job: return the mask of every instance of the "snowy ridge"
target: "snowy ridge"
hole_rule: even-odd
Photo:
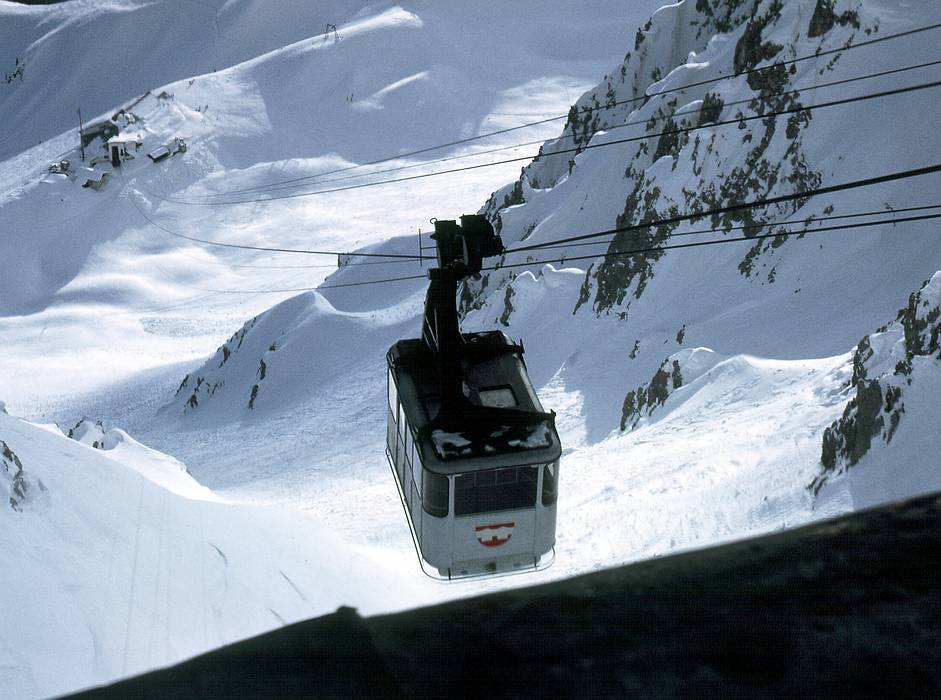
[[[386,309],[369,312],[338,311],[321,293],[308,292],[287,300],[246,323],[197,370],[184,377],[176,391],[174,400],[163,409],[164,416],[176,415],[186,419],[182,424],[228,422],[236,419],[257,421],[274,412],[284,412],[308,399],[358,366],[356,348],[372,348],[368,356],[371,360],[376,350],[383,352],[383,340],[394,338],[396,333],[406,332],[401,323],[401,315],[411,319],[415,302],[407,300],[403,304],[410,310],[403,312],[398,304]]]
[[[262,2],[229,3],[219,11],[225,40],[240,44],[231,62],[204,66],[208,30],[197,12],[183,34],[173,33],[173,56],[147,48],[165,38],[153,28],[176,19],[180,2],[84,1],[25,11],[24,20],[48,22],[62,46],[42,44],[7,107],[22,105],[24,99],[57,110],[34,93],[63,79],[59,55],[90,55],[70,63],[69,91],[80,85],[111,90],[94,110],[81,100],[86,128],[125,110],[136,119],[129,128],[143,133],[142,148],[117,173],[105,162],[83,171],[75,127],[0,162],[0,218],[11,235],[0,238],[0,258],[19,260],[0,280],[0,343],[18,347],[23,337],[41,338],[42,350],[9,360],[16,365],[4,395],[24,408],[49,401],[68,402],[76,393],[93,392],[141,371],[167,371],[176,381],[242,324],[292,294],[267,290],[316,287],[327,275],[335,258],[310,258],[223,248],[187,240],[184,236],[239,245],[347,251],[415,231],[433,214],[476,209],[495,184],[515,173],[513,165],[402,185],[232,207],[207,207],[170,201],[202,202],[215,193],[256,188],[274,180],[315,177],[320,173],[563,111],[610,59],[608,45],[623,31],[623,4],[606,1],[598,17],[575,5],[560,7],[551,21],[534,24],[530,9],[491,2],[506,20],[496,27],[482,9],[422,2],[408,10],[393,4],[318,3],[315,11],[333,14],[324,22],[312,20],[310,2],[290,3],[269,18]],[[141,56],[142,79],[129,90],[99,78],[118,71],[124,53]],[[188,149],[153,165],[145,154],[180,136]],[[0,23],[0,51],[16,47],[28,32],[21,25]],[[66,392],[27,379],[34,372],[68,374],[72,379]],[[82,32],[85,12],[94,31],[108,34],[111,51],[99,51]],[[80,187],[92,175],[109,177],[100,192]],[[70,175],[47,175],[50,164],[69,159]],[[355,104],[379,94],[383,109],[359,110]],[[410,265],[363,268],[374,273],[412,271]],[[448,151],[467,154],[495,145],[493,141]],[[337,25],[339,40],[319,34],[327,21]],[[555,125],[526,131],[528,137],[549,137]],[[87,162],[100,155],[99,140],[87,145]],[[29,125],[43,123],[39,110],[28,113]],[[164,369],[169,361],[188,364],[184,371]],[[236,24],[254,37],[240,43]],[[564,25],[564,41],[546,44]],[[418,165],[415,159],[403,159],[388,166]],[[28,119],[5,112],[6,123]],[[434,200],[435,211],[417,213]],[[514,143],[516,133],[495,144]],[[280,31],[290,25],[289,42]],[[292,194],[291,188],[265,194]]]
[[[123,430],[117,428],[105,429],[102,422],[84,418],[66,432],[66,437],[99,450],[106,452],[109,457],[133,469],[150,481],[179,496],[197,500],[222,501],[219,497],[203,486],[197,483],[189,474],[185,465],[172,457],[152,449],[135,440]]]
[[[627,393],[622,406],[620,429],[623,431],[628,428],[633,429],[646,417],[650,417],[657,408],[664,405],[674,392],[696,380],[726,359],[707,348],[687,348],[672,355],[664,361],[647,384]]]
[[[185,474],[178,461],[142,446],[119,431],[105,431],[103,450],[67,438],[53,427],[42,428],[0,412],[0,493],[16,499],[0,505],[0,570],[16,573],[4,578],[3,634],[0,639],[4,662],[0,675],[6,697],[46,697],[177,661],[210,648],[291,622],[331,611],[344,602],[375,611],[419,602],[422,593],[405,588],[400,578],[367,554],[351,551],[322,526],[298,511],[227,504]],[[57,673],[49,673],[48,654],[55,653]],[[384,580],[381,590],[373,586],[376,575]]]
[[[573,147],[577,149],[574,154],[548,155],[525,167],[518,181],[501,189],[492,196],[484,211],[494,219],[501,209],[528,200],[523,192],[553,187],[575,167],[577,156],[597,133],[622,125],[637,109],[645,94],[664,88],[660,81],[677,66],[688,64],[680,82],[690,82],[704,78],[710,63],[696,63],[686,58],[702,51],[715,34],[728,32],[748,20],[753,9],[748,3],[705,2],[697,4],[682,2],[662,7],[637,31],[633,41],[633,50],[627,52],[621,65],[573,104],[560,136],[545,143],[539,150],[547,153]]]
[[[15,3],[0,2],[0,22],[5,26],[0,51],[0,73],[7,74],[22,65],[21,76],[6,84],[0,82],[0,114],[15,138],[3,144],[0,158],[7,158],[12,146],[32,145],[63,130],[76,127],[73,109],[62,109],[62,105],[80,105],[88,119],[138,96],[143,86],[151,88],[195,75],[214,72],[303,40],[331,44],[334,39],[323,34],[327,23],[342,26],[361,10],[361,3],[349,0],[330,0],[313,4],[300,0],[284,0],[274,13],[266,3],[253,0],[218,3],[197,3],[175,0],[154,3],[137,0],[84,0],[28,9]],[[133,59],[132,51],[148,60]],[[43,80],[53,74],[55,80]],[[359,26],[369,21],[361,18]]]
[[[554,307],[574,309],[574,319],[560,315],[553,336],[568,336],[584,325],[575,319],[593,311],[610,339],[607,344],[630,356],[628,373],[613,363],[602,374],[631,388],[651,378],[664,354],[647,352],[684,331],[688,341],[730,356],[743,353],[763,357],[816,357],[837,355],[864,329],[879,322],[876,313],[936,270],[941,258],[931,223],[884,228],[884,233],[854,232],[804,242],[786,232],[812,223],[818,216],[893,208],[930,200],[932,181],[926,180],[785,205],[617,236],[592,246],[562,248],[506,257],[509,262],[532,260],[534,267],[551,255],[583,279],[579,295],[556,294]],[[852,140],[843,113],[823,110],[748,122],[582,152],[558,181],[537,174],[559,157],[543,158],[527,168],[516,185],[497,191],[483,211],[494,217],[511,249],[513,241],[537,243],[588,231],[601,230],[841,180],[919,158],[907,131],[880,134],[879,107],[853,109]],[[752,2],[714,4],[685,2],[661,9],[638,36],[636,49],[622,67],[579,101],[583,106],[628,99],[643,88],[652,93],[706,78],[831,49],[902,28],[891,8],[876,3]],[[611,118],[588,130],[591,143],[688,125],[840,97],[840,89],[801,92],[767,102],[762,98],[781,90],[918,62],[920,39],[875,51],[860,48],[797,64],[791,69],[732,79],[652,97],[629,116],[641,126],[620,130],[611,129],[627,118],[626,109],[594,110]],[[708,252],[676,251],[565,263],[566,258],[669,244],[674,236],[708,226],[721,226],[731,235],[750,232],[779,233],[774,239],[717,247]],[[515,277],[530,273],[499,269],[466,286],[460,301],[471,325],[505,316]],[[660,82],[647,84],[638,62],[644,51],[658,52]],[[585,393],[604,379],[569,374],[569,386]],[[912,98],[910,106],[935,121],[928,94]],[[926,8],[906,20],[925,25],[938,17]],[[879,89],[880,80],[854,87],[850,94]],[[668,37],[676,37],[677,52],[670,53]],[[812,318],[838,319],[821,327]],[[744,105],[726,108],[725,103],[744,100]],[[642,49],[654,35],[662,40]],[[924,78],[920,72],[898,81]],[[867,149],[853,147],[862,139]],[[662,63],[679,55],[678,63]]]

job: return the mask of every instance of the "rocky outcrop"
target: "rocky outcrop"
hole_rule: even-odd
[[[33,488],[32,484],[28,481],[21,460],[5,441],[0,440],[0,490],[4,491],[10,507],[15,511],[22,512],[23,505],[31,495]],[[41,482],[38,487],[42,488]]]
[[[726,358],[708,348],[698,347],[683,349],[665,359],[648,382],[628,392],[623,401],[621,413],[620,428],[621,432],[633,430],[644,420],[651,417],[658,408],[662,407],[676,390],[698,379]],[[681,342],[686,330],[685,325],[677,335],[677,342]]]
[[[621,431],[633,429],[644,415],[650,416],[658,406],[663,406],[672,391],[682,386],[683,382],[681,367],[678,360],[668,358],[661,365],[648,383],[628,392],[623,402],[621,415],[620,426]]]
[[[197,410],[201,404],[225,388],[225,381],[222,370],[234,355],[240,353],[244,340],[256,324],[258,317],[249,321],[223,344],[203,367],[200,372],[189,374],[184,377],[176,392],[175,397],[185,396],[182,412],[186,413]],[[265,354],[276,352],[278,346],[273,342],[259,359],[255,373],[257,380],[250,388],[246,400],[248,409],[253,410],[262,383],[266,377],[268,365],[265,360]]]
[[[93,420],[83,417],[71,428],[67,431],[67,437],[97,449],[105,449],[105,438],[106,432],[102,423],[100,420]]]
[[[622,65],[572,106],[560,137],[544,144],[537,159],[523,169],[519,179],[494,193],[482,209],[509,245],[526,238],[543,222],[547,194],[579,168],[580,155],[600,131],[633,137],[623,148],[620,169],[609,176],[623,181],[623,206],[609,226],[623,230],[612,236],[605,255],[589,265],[575,309],[590,308],[598,315],[612,313],[623,318],[648,289],[672,235],[682,224],[636,227],[681,214],[695,213],[788,191],[814,189],[824,180],[820,166],[808,157],[804,139],[813,139],[813,114],[796,86],[806,84],[807,72],[828,73],[842,54],[831,54],[817,66],[781,63],[816,51],[837,49],[877,30],[877,21],[863,14],[860,0],[821,0],[792,3],[770,0],[690,0],[662,9],[635,35]],[[738,268],[741,275],[767,285],[776,280],[775,254],[795,234],[780,224],[804,205],[803,199],[758,209],[745,209],[707,218],[699,226],[737,235],[772,234],[745,246]],[[464,285],[460,308],[466,313],[483,305],[483,297],[501,293],[510,272],[498,269]],[[704,79],[743,72],[747,76],[702,84]],[[700,126],[717,123],[716,129],[689,131]],[[806,18],[812,13],[810,37]]]
[[[907,305],[901,309],[893,322],[862,338],[856,347],[853,357],[853,374],[847,389],[850,396],[841,417],[824,431],[821,454],[822,471],[809,486],[816,495],[831,476],[842,473],[855,465],[879,442],[889,445],[906,415],[905,397],[930,375],[936,378],[941,371],[941,270],[917,291],[911,294]]]

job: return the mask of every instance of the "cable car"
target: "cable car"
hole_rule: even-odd
[[[423,571],[432,577],[445,580],[537,570],[550,565],[554,554],[559,459],[562,451],[553,412],[545,412],[527,374],[523,347],[499,331],[464,333],[460,331],[456,306],[457,283],[481,270],[482,258],[502,253],[504,245],[484,216],[464,215],[460,222],[439,220],[434,223],[438,265],[430,270],[421,337],[397,341],[388,351],[388,419],[386,451]]]

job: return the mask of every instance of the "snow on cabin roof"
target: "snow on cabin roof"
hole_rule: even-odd
[[[509,450],[530,450],[551,447],[550,418],[541,416],[534,416],[530,422],[520,425],[506,425],[499,422],[493,426],[488,435],[481,437],[462,431],[449,432],[441,429],[434,429],[431,433],[431,440],[439,457],[446,459],[457,457],[484,456],[507,452]]]
[[[413,430],[426,468],[436,473],[454,473],[554,461],[561,451],[552,415],[544,412],[526,374],[522,358],[522,347],[515,344],[500,331],[463,334],[462,355],[466,404],[453,407],[448,420],[440,421],[438,389],[434,362],[418,339],[401,340],[390,348],[389,359],[405,414]]]

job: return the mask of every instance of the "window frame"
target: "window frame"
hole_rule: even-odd
[[[477,391],[481,404],[490,407],[502,407],[507,408],[520,406],[516,392],[511,384],[500,384],[483,387],[479,387]],[[487,403],[483,400],[483,396],[488,392],[496,392],[499,391],[509,391],[511,398],[512,396],[513,403],[509,405],[499,403],[495,404]]]
[[[456,517],[469,516],[507,511],[535,509],[539,496],[539,471],[542,464],[529,464],[468,472],[454,476],[454,513]],[[516,471],[512,481],[501,480],[499,473],[512,471]],[[499,494],[507,494],[514,490],[518,491],[522,497],[512,498],[505,496],[501,499]],[[474,485],[461,487],[461,481],[472,477]],[[492,478],[492,483],[478,484],[479,479],[488,480]]]
[[[557,460],[546,464],[542,468],[542,484],[540,498],[542,505],[547,507],[555,505],[558,501],[559,461]],[[551,488],[547,488],[547,484],[550,480],[549,476],[551,473]]]
[[[423,511],[432,517],[443,518],[450,514],[450,502],[451,480],[448,476],[436,473],[426,469],[421,469],[424,473],[422,487],[420,493]],[[444,497],[442,507],[441,500],[436,498],[443,493]],[[442,492],[441,486],[443,482],[444,488]]]

